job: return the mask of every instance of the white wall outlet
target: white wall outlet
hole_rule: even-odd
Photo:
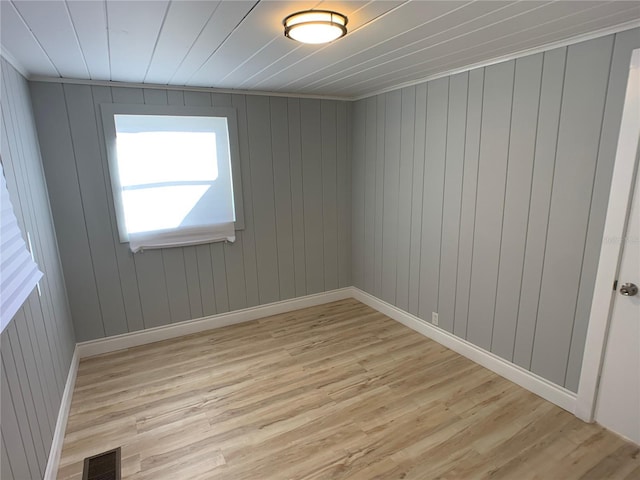
[[[438,326],[439,323],[438,318],[438,313],[434,312],[432,312],[432,324]]]

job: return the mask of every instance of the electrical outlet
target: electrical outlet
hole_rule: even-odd
[[[438,318],[438,313],[434,312],[432,312],[432,324],[438,326],[439,323]]]

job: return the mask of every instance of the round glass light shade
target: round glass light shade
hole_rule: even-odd
[[[314,44],[320,44],[330,42],[344,36],[347,32],[346,26],[348,21],[347,17],[336,12],[320,10],[310,10],[295,13],[285,18],[283,22],[285,29],[285,36],[292,39],[303,43]]]

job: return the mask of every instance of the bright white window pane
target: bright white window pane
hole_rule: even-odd
[[[214,132],[141,132],[139,133],[118,133],[117,140],[117,153],[118,157],[120,182],[123,187],[174,181],[189,181],[194,179],[207,180],[211,181],[216,179],[218,175],[216,148],[216,136]]]
[[[116,168],[120,201],[120,226],[125,239],[129,240],[134,251],[142,247],[166,246],[175,239],[175,245],[188,244],[192,235],[205,239],[207,228],[211,229],[211,239],[229,239],[234,236],[233,225],[235,221],[228,126],[226,117],[113,114],[116,138]],[[222,235],[220,225],[225,225]]]
[[[128,233],[135,233],[173,229],[190,223],[193,227],[194,222],[184,222],[187,217],[210,187],[210,185],[189,185],[185,186],[177,186],[155,187],[123,191],[123,200]],[[201,222],[195,222],[195,226]]]

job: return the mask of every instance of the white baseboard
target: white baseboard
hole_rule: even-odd
[[[76,380],[80,356],[78,347],[76,346],[71,362],[59,410],[51,447],[44,476],[44,480],[54,480],[56,479],[59,462],[62,450],[66,427],[72,400],[73,392]]]
[[[422,320],[417,317],[375,297],[353,286],[353,297],[363,303],[431,339],[441,344],[530,391],[568,411],[574,413],[576,402],[576,394],[557,385],[539,376],[470,343]]]
[[[101,339],[78,343],[77,347],[80,358],[102,354],[199,332],[254,320],[274,315],[353,297],[353,287],[344,288],[267,304],[182,322],[119,335]]]
[[[375,297],[355,287],[348,287],[340,289],[306,296],[173,324],[76,344],[79,358],[111,352],[181,336],[253,320],[348,298],[354,298],[427,337],[432,339],[568,411],[574,413],[576,406],[576,394],[468,342],[426,322],[413,315]]]

